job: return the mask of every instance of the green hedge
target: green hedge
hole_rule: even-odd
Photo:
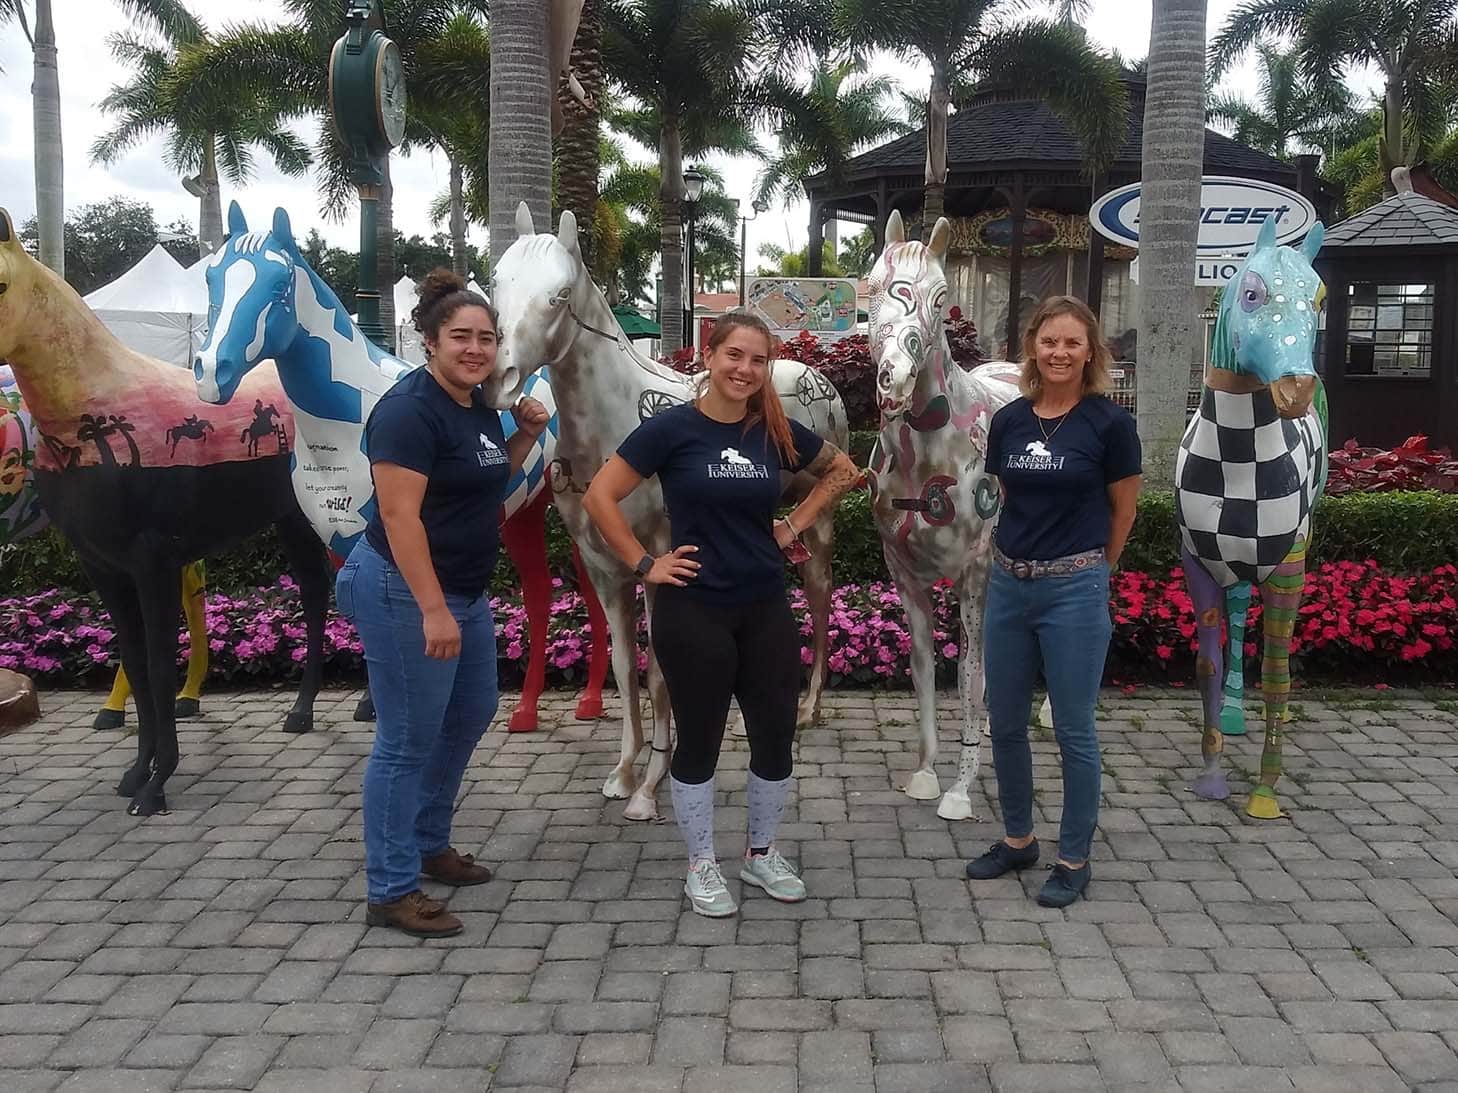
[[[1387,572],[1420,573],[1458,560],[1458,495],[1428,492],[1361,494],[1322,498],[1315,511],[1313,561],[1374,559]],[[0,596],[32,593],[49,589],[84,590],[90,587],[72,551],[53,530],[0,553]],[[868,510],[870,497],[864,491],[847,497],[836,512],[836,583],[859,583],[886,578],[880,543]],[[1136,522],[1122,562],[1122,568],[1160,573],[1179,565],[1179,549],[1172,494],[1151,489],[1141,496]],[[241,547],[208,560],[210,586],[229,593],[272,583],[285,568],[284,557],[271,530],[257,536]],[[553,509],[548,512],[548,550],[554,571],[570,576],[570,542]],[[503,555],[496,574],[496,588],[516,587],[516,575]]]

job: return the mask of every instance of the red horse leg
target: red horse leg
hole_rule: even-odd
[[[529,658],[521,698],[508,724],[509,732],[531,732],[538,728],[538,702],[545,685],[547,634],[551,600],[551,581],[547,563],[545,528],[545,514],[550,492],[544,489],[526,506],[501,525],[501,540],[522,582],[523,601],[528,620]]]
[[[609,631],[605,614],[587,573],[578,549],[573,545],[573,559],[579,583],[579,588],[587,609],[591,636],[589,670],[586,685],[580,697],[575,716],[579,720],[595,720],[603,715],[602,690],[610,664],[609,643]]]

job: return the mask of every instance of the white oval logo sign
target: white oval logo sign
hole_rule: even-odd
[[[1253,247],[1260,230],[1268,219],[1275,219],[1278,244],[1291,243],[1303,237],[1318,220],[1314,206],[1298,193],[1268,182],[1227,176],[1206,176],[1202,179],[1197,250],[1202,255],[1246,254]],[[1104,194],[1089,210],[1090,224],[1105,237],[1120,245],[1138,247],[1139,233],[1140,183],[1135,183]]]

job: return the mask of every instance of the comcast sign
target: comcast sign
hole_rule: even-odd
[[[1202,180],[1197,251],[1202,258],[1247,255],[1265,222],[1275,220],[1278,244],[1294,243],[1304,237],[1317,221],[1316,210],[1309,201],[1294,191],[1266,182],[1229,176],[1205,176]],[[1088,215],[1093,228],[1114,243],[1138,248],[1139,240],[1140,183],[1135,183],[1110,192],[1097,199]]]

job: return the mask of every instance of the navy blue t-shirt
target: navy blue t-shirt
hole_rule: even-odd
[[[642,423],[620,446],[617,453],[644,478],[658,475],[670,520],[672,546],[695,545],[699,549],[690,557],[702,567],[684,590],[703,600],[720,603],[750,603],[783,593],[786,560],[773,539],[773,519],[781,493],[780,471],[801,471],[819,455],[824,442],[819,436],[795,422],[790,421],[798,462],[782,467],[779,449],[770,442],[762,421],[745,430],[743,424],[715,422],[690,404],[670,408]]]
[[[401,377],[373,408],[365,427],[365,449],[372,466],[377,463],[391,463],[425,475],[428,481],[420,510],[437,579],[444,591],[470,596],[480,595],[489,585],[497,561],[499,513],[510,477],[510,463],[499,413],[483,401],[478,390],[473,392],[473,406],[466,408],[452,399],[424,366]],[[376,508],[365,531],[370,545],[384,557],[394,562],[380,514]]]
[[[1106,489],[1109,484],[1141,473],[1141,447],[1133,417],[1106,397],[1084,397],[1061,422],[1056,418],[1039,421],[1028,398],[1019,398],[995,413],[989,430],[987,470],[998,475],[1006,497],[996,531],[996,544],[1010,559],[1049,560],[1108,546],[1112,511]]]

